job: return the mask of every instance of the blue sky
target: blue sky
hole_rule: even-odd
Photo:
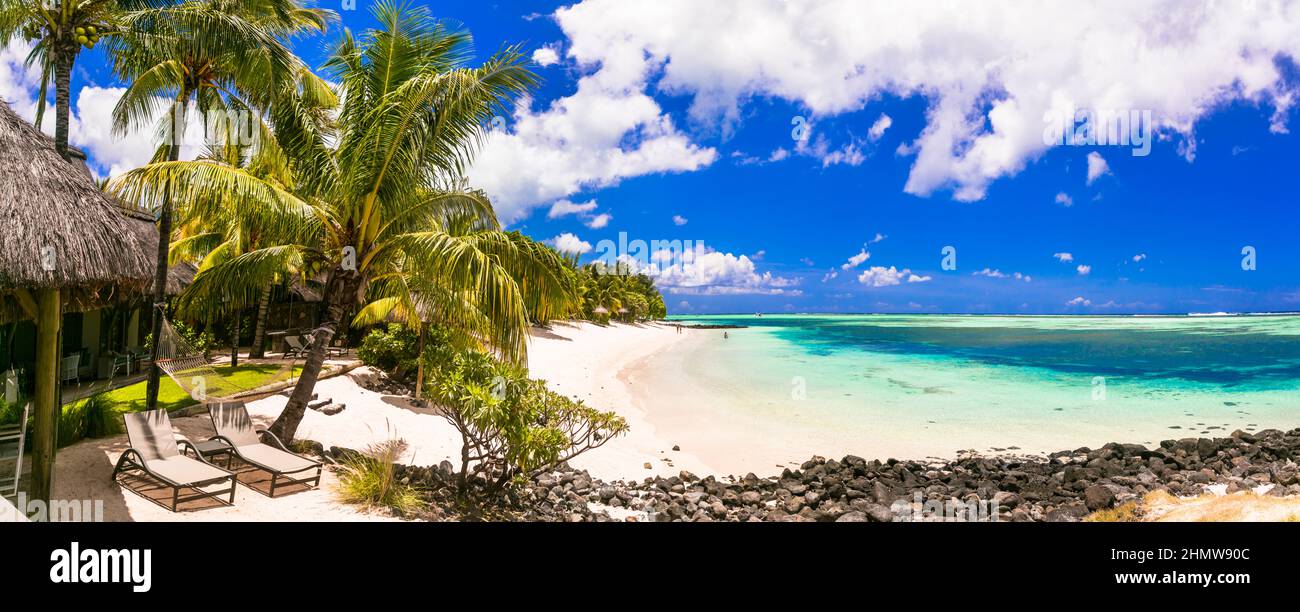
[[[495,134],[470,176],[493,195],[509,227],[596,255],[603,239],[701,240],[706,249],[660,273],[670,312],[896,312],[1127,313],[1300,310],[1300,190],[1293,96],[1296,35],[1262,35],[1257,24],[1298,21],[1269,14],[1211,15],[1162,32],[1162,12],[1187,10],[1189,2],[1149,7],[1127,17],[1138,26],[1114,30],[1112,16],[1132,3],[1103,4],[1097,13],[1006,17],[989,7],[990,24],[1026,20],[1005,31],[968,16],[893,15],[885,27],[870,12],[890,7],[825,3],[791,13],[797,3],[591,2],[569,8],[540,2],[438,2],[435,11],[470,28],[483,56],[507,43],[522,43],[533,56],[545,84]],[[1058,108],[1064,99],[1071,108],[1151,110],[1156,136],[1149,155],[1135,157],[1127,146],[1048,146],[1042,143],[1043,108]],[[83,56],[74,80],[82,126],[73,132],[103,174],[131,167],[133,147],[95,133],[94,111],[112,99],[115,83],[97,52]],[[0,97],[22,98],[23,77],[0,56]],[[296,44],[311,65],[319,65],[332,34]],[[342,13],[344,25],[358,31],[372,24],[365,1]],[[1242,248],[1255,248],[1256,269],[1242,270]],[[945,246],[956,248],[956,269],[941,266]],[[802,142],[793,133],[800,120],[811,126]]]

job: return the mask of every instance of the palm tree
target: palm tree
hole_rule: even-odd
[[[130,200],[160,200],[171,187],[193,214],[203,216],[226,206],[262,228],[269,247],[253,250],[207,270],[195,283],[213,283],[252,299],[269,272],[297,265],[324,278],[322,316],[298,382],[284,410],[270,429],[282,438],[293,439],[322,368],[326,352],[347,313],[363,306],[369,288],[402,274],[425,287],[439,287],[445,295],[471,300],[474,306],[447,312],[455,322],[471,326],[470,318],[481,317],[482,340],[506,360],[524,361],[529,316],[522,286],[551,281],[545,273],[516,281],[510,265],[526,268],[527,253],[506,233],[488,230],[471,239],[452,230],[450,220],[469,217],[491,227],[491,205],[482,194],[457,185],[494,116],[505,111],[537,82],[518,46],[503,49],[476,67],[468,67],[473,42],[466,31],[432,18],[425,6],[404,10],[384,0],[373,9],[380,26],[357,38],[346,31],[324,67],[339,84],[342,101],[335,131],[321,130],[290,104],[274,105],[269,116],[279,145],[291,161],[296,179],[292,190],[275,185],[239,169],[203,161],[155,163],[122,176],[116,188]]]
[[[154,161],[177,161],[191,103],[205,123],[216,118],[260,119],[280,101],[282,106],[301,108],[291,97],[314,101],[333,96],[326,84],[318,78],[287,48],[286,39],[307,31],[323,32],[335,15],[328,11],[304,8],[298,0],[192,0],[176,7],[132,13],[122,19],[126,29],[112,43],[115,71],[131,84],[114,109],[114,130],[120,134],[138,126],[155,122],[160,99],[171,101],[157,122],[163,141]],[[165,185],[162,197],[156,199],[160,236],[155,277],[152,337],[160,337],[172,225],[172,200]],[[156,365],[149,370],[146,398],[147,409],[156,407],[160,372]],[[152,358],[156,363],[160,343],[154,341]]]
[[[46,107],[49,84],[53,81],[55,88],[56,110],[55,145],[61,156],[68,160],[70,108],[70,80],[75,62],[82,49],[94,49],[102,37],[114,37],[121,29],[120,18],[128,12],[162,5],[164,0],[0,0],[0,45],[18,36],[34,45],[27,64],[40,64],[42,73],[35,120],[36,127],[41,127]]]

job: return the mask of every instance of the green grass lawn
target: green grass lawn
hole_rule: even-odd
[[[222,379],[219,383],[210,384],[210,389],[252,389],[275,381],[283,366],[272,364],[237,366],[236,368],[225,366],[213,368]],[[145,406],[146,382],[137,383],[102,394],[116,412],[131,412],[143,410]],[[172,410],[198,404],[195,400],[169,377],[162,376],[157,407]],[[293,376],[297,376],[301,371],[301,367],[294,367]],[[280,375],[279,378],[287,379],[287,375]]]

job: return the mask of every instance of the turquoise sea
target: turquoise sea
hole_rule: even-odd
[[[741,325],[742,329],[693,331],[693,339],[650,359],[633,384],[642,386],[647,403],[692,401],[693,417],[677,416],[662,425],[672,431],[697,430],[695,435],[739,437],[769,460],[812,448],[874,456],[950,456],[960,450],[1045,452],[1114,441],[1156,444],[1162,439],[1198,436],[1224,436],[1234,430],[1300,427],[1300,316],[1214,316],[1120,317],[888,315],[719,315],[673,318],[682,323]]]

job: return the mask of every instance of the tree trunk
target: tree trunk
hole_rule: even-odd
[[[325,302],[324,320],[312,333],[312,345],[304,364],[298,381],[283,411],[270,428],[271,432],[287,443],[295,438],[297,428],[305,414],[307,404],[310,400],[324,363],[328,347],[337,331],[348,307],[358,302],[358,293],[361,283],[360,272],[335,269],[325,289],[323,298]]]
[[[77,52],[76,44],[70,45],[55,42],[54,47],[54,58],[56,99],[57,113],[56,118],[55,141],[57,151],[66,161],[71,159],[68,151],[69,143],[70,103],[70,77]]]
[[[239,346],[240,328],[242,316],[242,311],[237,310],[234,314],[234,320],[232,326],[231,349],[231,368],[238,367],[239,363]]]
[[[160,354],[160,341],[166,296],[166,290],[172,219],[171,191],[169,182],[165,187],[159,218],[159,234],[154,286],[151,330],[152,330],[151,364],[147,380],[146,393],[146,410],[156,410],[161,371],[157,364]],[[171,110],[174,123],[171,129],[167,160],[173,162],[179,160],[180,140],[183,136],[189,91],[186,89]]]
[[[263,290],[261,294],[255,324],[255,328],[250,351],[250,359],[260,359],[265,357],[265,337],[269,314],[269,307],[272,290],[272,285],[268,284]]]
[[[422,320],[420,324],[417,357],[417,378],[415,390],[415,399],[419,401],[422,397],[422,392],[424,381],[424,363],[423,359],[425,344],[425,325]]]
[[[58,289],[43,289],[38,292],[37,346],[36,351],[33,441],[30,487],[31,499],[49,502],[53,486],[53,472],[57,442],[57,426],[59,422],[60,400],[59,396],[60,360],[58,343],[61,320],[61,297]]]

